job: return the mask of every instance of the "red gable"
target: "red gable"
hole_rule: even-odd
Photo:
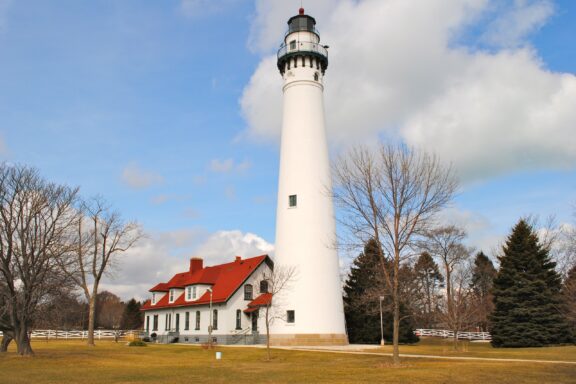
[[[175,275],[166,283],[160,283],[153,287],[149,292],[166,292],[174,288],[183,289],[187,286],[195,284],[211,285],[213,290],[212,297],[212,303],[219,303],[226,302],[232,295],[253,272],[265,261],[272,264],[272,262],[268,255],[264,255],[242,260],[238,256],[234,262],[203,268],[181,273]],[[210,296],[209,292],[205,292],[201,297],[194,301],[185,301],[185,291],[170,304],[168,293],[159,301],[155,305],[151,305],[150,300],[146,301],[140,310],[145,310],[165,308],[208,304],[210,301]]]

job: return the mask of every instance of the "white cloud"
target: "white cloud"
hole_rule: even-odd
[[[552,2],[548,0],[515,0],[512,6],[502,11],[501,15],[492,21],[481,38],[483,42],[499,47],[513,47],[522,44],[529,34],[542,27],[554,12],[554,6]]]
[[[158,205],[164,204],[165,203],[174,201],[175,202],[183,202],[187,201],[191,199],[191,196],[187,195],[167,194],[161,194],[159,195],[153,196],[150,200],[153,204]]]
[[[330,45],[330,64],[325,81],[327,126],[331,142],[338,147],[361,141],[369,141],[378,136],[392,137],[437,153],[444,159],[453,162],[464,180],[478,179],[520,169],[575,167],[576,161],[576,136],[572,133],[576,120],[576,76],[548,71],[536,52],[525,40],[529,33],[546,21],[552,11],[548,1],[517,1],[510,11],[491,16],[494,20],[485,27],[487,37],[508,23],[517,27],[505,40],[519,48],[497,49],[491,52],[468,48],[453,42],[462,40],[463,31],[484,19],[497,4],[496,0],[321,0],[316,11],[308,12],[316,17],[324,42]],[[263,58],[245,89],[240,102],[248,127],[247,136],[259,139],[278,139],[281,121],[281,79],[275,66],[275,55]],[[257,14],[249,44],[257,51],[267,53],[280,42],[287,18],[297,11],[281,0],[261,0],[256,3]]]
[[[200,228],[192,228],[166,232],[154,233],[123,254],[118,259],[117,266],[111,278],[107,277],[101,286],[101,290],[108,290],[118,295],[125,300],[132,298],[144,299],[149,297],[148,290],[158,283],[168,281],[174,274],[185,271],[189,268],[189,258],[194,257],[200,257],[204,259],[204,265],[214,265],[232,261],[236,255],[247,258],[265,254],[271,254],[274,249],[273,245],[256,235],[235,230],[210,233]]]
[[[274,250],[274,246],[262,238],[255,234],[251,233],[244,233],[238,230],[230,230],[228,231],[219,231],[213,234],[201,245],[196,250],[196,254],[204,259],[208,265],[223,263],[232,261],[236,255],[245,258],[257,256],[263,254],[271,254]]]
[[[209,170],[216,173],[225,173],[236,172],[240,173],[246,171],[252,167],[252,163],[247,160],[237,163],[234,159],[231,158],[222,160],[220,159],[212,159],[209,165]]]
[[[155,185],[163,183],[163,177],[159,174],[151,171],[147,171],[142,169],[135,163],[131,163],[125,167],[123,171],[121,176],[121,180],[128,186],[135,189],[140,189],[149,187]]]
[[[208,235],[203,229],[187,229],[177,231],[156,233],[140,241],[137,245],[120,255],[116,263],[117,267],[111,278],[106,278],[100,290],[106,289],[126,299],[133,297],[141,299],[148,297],[148,289],[160,282],[165,282],[174,274],[187,269],[188,259],[193,253],[193,249],[199,245]]]

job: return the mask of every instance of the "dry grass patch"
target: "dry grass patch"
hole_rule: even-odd
[[[58,342],[36,342],[32,345],[37,354],[32,358],[21,358],[15,355],[14,351],[0,356],[0,368],[3,384],[22,383],[112,383],[231,383],[372,383],[376,382],[397,383],[478,383],[490,381],[499,383],[575,383],[576,369],[575,365],[460,361],[425,359],[412,359],[404,361],[405,366],[399,369],[390,368],[390,358],[382,356],[353,355],[275,350],[273,361],[267,362],[265,349],[218,347],[223,354],[223,360],[216,360],[214,351],[204,350],[198,347],[170,345],[151,345],[146,348],[129,348],[125,343],[99,342],[95,348],[90,348],[79,342]]]

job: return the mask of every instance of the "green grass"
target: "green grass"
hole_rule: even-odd
[[[20,383],[171,383],[372,383],[380,382],[397,383],[576,383],[576,365],[560,364],[442,360],[436,359],[405,359],[403,368],[390,368],[390,357],[366,355],[351,355],[313,352],[273,350],[273,361],[265,362],[265,349],[220,347],[216,350],[223,352],[223,360],[214,360],[215,352],[192,346],[166,345],[151,345],[146,348],[130,348],[124,343],[98,342],[96,347],[91,348],[78,341],[37,341],[32,344],[37,356],[30,358],[16,356],[13,346],[8,353],[0,355],[1,382],[5,384]],[[433,353],[442,352],[443,344],[435,341],[425,341],[418,346],[401,348],[403,353],[411,353],[410,348]],[[546,350],[561,359],[574,355],[574,347],[562,347]],[[512,350],[511,352],[541,357],[530,350]],[[483,354],[484,345],[473,353]]]

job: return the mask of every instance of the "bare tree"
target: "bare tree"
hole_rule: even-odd
[[[425,232],[425,240],[420,241],[418,244],[420,248],[425,250],[439,260],[444,272],[445,284],[445,309],[443,315],[444,320],[454,333],[454,346],[457,347],[457,332],[461,330],[463,325],[468,320],[469,315],[466,310],[470,308],[467,301],[471,292],[469,288],[470,274],[470,269],[466,265],[472,251],[461,243],[466,236],[466,232],[462,229],[452,225],[435,228]]]
[[[266,282],[267,286],[267,293],[263,294],[267,296],[263,298],[266,304],[261,306],[260,308],[264,308],[263,315],[265,321],[266,333],[266,338],[267,360],[271,361],[270,340],[270,327],[276,319],[282,319],[286,320],[286,315],[283,309],[284,307],[282,303],[282,293],[290,289],[290,285],[294,280],[296,276],[296,271],[295,267],[291,267],[276,265],[271,271],[266,271],[262,273],[261,280]]]
[[[58,290],[67,283],[65,276],[58,267],[61,260],[69,252],[68,241],[69,232],[75,220],[75,213],[73,206],[78,190],[46,182],[35,169],[22,166],[9,166],[3,163],[0,167],[0,277],[0,292],[7,313],[0,320],[3,324],[7,319],[7,325],[16,344],[18,355],[33,355],[29,337],[29,330],[38,307],[49,294]]]
[[[451,169],[444,167],[436,157],[402,146],[393,146],[381,144],[377,153],[362,147],[356,148],[340,159],[333,165],[335,184],[335,200],[343,210],[343,217],[341,221],[348,229],[350,234],[362,244],[372,237],[377,243],[380,250],[380,264],[393,299],[393,361],[395,365],[400,365],[399,352],[400,302],[399,271],[401,262],[413,256],[412,246],[419,235],[427,230],[435,214],[449,203],[457,187],[457,182]],[[386,262],[386,253],[392,261],[390,268]]]
[[[139,225],[133,221],[125,223],[117,212],[111,210],[104,200],[98,197],[82,203],[79,210],[81,214],[76,223],[76,231],[75,248],[72,253],[72,261],[62,267],[82,290],[89,305],[88,335],[87,342],[88,346],[94,346],[94,331],[96,316],[96,300],[101,281],[105,274],[110,272],[117,258],[135,244],[142,236]]]

